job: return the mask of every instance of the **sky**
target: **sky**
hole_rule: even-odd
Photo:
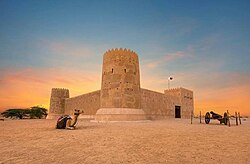
[[[0,111],[12,108],[24,108],[36,105],[49,106],[51,88],[69,88],[71,97],[101,89],[101,80],[102,58],[106,50],[113,48],[128,48],[136,52],[139,56],[141,79],[141,87],[163,93],[168,87],[168,76],[175,78],[170,83],[171,88],[183,87],[194,91],[195,114],[213,110],[219,113],[228,110],[232,113],[239,111],[243,115],[250,115],[250,65],[250,0],[211,0],[207,1],[195,0],[111,0],[77,0],[71,1],[65,0],[44,0],[40,1],[28,0],[23,1],[17,0],[0,0]]]

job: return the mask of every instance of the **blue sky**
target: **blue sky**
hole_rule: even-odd
[[[3,96],[8,92],[13,95],[22,90],[30,90],[29,95],[34,95],[30,86],[42,88],[36,95],[37,99],[33,103],[47,104],[51,87],[64,87],[72,89],[72,95],[99,89],[101,72],[102,56],[106,50],[118,47],[129,48],[138,53],[141,65],[141,82],[142,87],[162,92],[167,86],[167,79],[170,75],[174,76],[174,81],[170,82],[172,87],[184,87],[194,90],[197,102],[197,109],[214,108],[224,108],[228,107],[240,109],[242,104],[247,104],[250,100],[250,95],[246,90],[250,89],[250,68],[249,64],[250,58],[250,1],[223,0],[217,1],[184,0],[172,1],[168,0],[162,1],[131,0],[97,1],[93,0],[85,1],[55,1],[27,1],[0,0],[0,95]],[[28,98],[19,102],[13,101],[18,97],[12,97],[0,100],[5,108],[17,103],[25,102],[29,104]],[[82,76],[88,75],[89,78],[78,78],[82,73]],[[38,83],[41,78],[49,80]],[[60,74],[60,81],[54,75]],[[230,98],[237,101],[232,102]],[[228,101],[233,103],[228,105]]]

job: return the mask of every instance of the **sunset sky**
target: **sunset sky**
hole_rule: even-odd
[[[204,1],[196,0],[165,0],[161,1],[143,0],[102,0],[70,1],[56,0],[50,1],[42,0],[18,1],[8,0],[0,0],[0,111],[10,108],[23,107],[29,107],[35,105],[41,105],[48,107],[51,89],[53,87],[70,89],[70,96],[74,96],[92,91],[99,90],[101,86],[101,78],[102,58],[105,51],[112,48],[128,48],[139,54],[141,78],[141,87],[161,92],[168,87],[168,77],[173,75],[174,79],[171,83],[171,87],[184,87],[194,91],[195,113],[213,110],[219,113],[229,110],[230,112],[239,111],[244,115],[250,115],[250,0],[208,0]]]

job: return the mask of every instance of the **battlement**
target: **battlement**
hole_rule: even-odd
[[[177,96],[181,99],[188,100],[186,99],[193,100],[193,91],[183,88],[179,87],[181,88],[175,88],[164,90],[164,94],[168,95]]]
[[[135,52],[129,49],[123,48],[125,49],[121,48],[118,48],[120,49],[116,48],[115,49],[113,48],[108,50],[104,53],[104,55],[109,54],[120,54],[118,53],[132,54],[137,55]]]
[[[169,92],[178,92],[183,91],[187,92],[191,92],[193,91],[180,87],[178,88],[172,88],[164,90],[164,93]]]
[[[168,89],[164,90],[164,94],[168,95],[179,96],[181,95],[181,88],[170,88],[172,89]]]
[[[52,88],[52,90],[57,91],[58,90],[62,91],[63,90],[68,90],[70,89],[62,88]]]
[[[65,98],[69,98],[69,89],[61,88],[52,88],[51,95],[51,97],[56,97]]]
[[[178,88],[174,88],[166,89],[165,91],[175,92],[176,91],[180,91],[180,89],[184,89],[180,87]]]
[[[69,92],[69,89],[61,88],[52,88],[52,93],[65,93]]]
[[[138,55],[133,51],[129,49],[123,48],[125,49],[121,48],[119,49],[117,48],[113,49],[111,49],[105,52],[104,55],[104,62],[106,59],[111,60],[136,60],[138,63]]]

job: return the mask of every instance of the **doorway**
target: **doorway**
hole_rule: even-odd
[[[175,106],[175,118],[181,118],[181,106]]]

